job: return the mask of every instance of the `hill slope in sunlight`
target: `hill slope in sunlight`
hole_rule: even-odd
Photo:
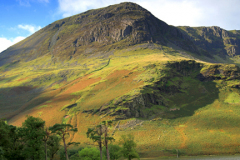
[[[134,134],[141,157],[148,157],[164,155],[171,155],[171,153],[162,151],[178,149],[183,154],[193,155],[204,154],[215,154],[238,153],[240,141],[239,133],[240,105],[240,70],[238,66],[238,31],[227,31],[214,27],[203,27],[195,28],[170,26],[153,16],[149,11],[134,3],[123,3],[93,10],[54,22],[0,54],[0,118],[6,118],[10,124],[20,126],[28,114],[46,120],[47,127],[56,123],[69,123],[78,128],[79,132],[69,136],[69,141],[80,141],[82,145],[91,145],[92,143],[86,136],[86,129],[104,120],[110,119],[114,121],[114,126],[110,130],[114,136],[118,140],[121,135],[129,133]]]

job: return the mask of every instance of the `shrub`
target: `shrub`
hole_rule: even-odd
[[[79,158],[82,160],[100,160],[100,151],[96,148],[92,147],[94,148],[85,148],[80,151],[79,152]],[[103,159],[105,159],[104,157]]]
[[[121,147],[117,145],[114,145],[110,144],[109,147],[110,156],[110,160],[116,160],[122,157],[123,156],[121,152]],[[106,148],[103,149],[103,154],[106,155]]]

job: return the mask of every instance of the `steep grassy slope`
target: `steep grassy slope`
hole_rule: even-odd
[[[54,22],[33,35],[4,51],[0,56],[0,118],[6,118],[10,124],[19,126],[26,119],[26,115],[41,117],[49,127],[56,123],[70,123],[79,129],[79,132],[69,136],[69,141],[80,141],[82,145],[91,145],[92,143],[86,136],[87,128],[97,124],[103,120],[109,119],[114,120],[114,126],[110,129],[117,141],[122,134],[132,133],[135,137],[138,145],[138,150],[143,157],[166,155],[170,153],[161,150],[168,150],[179,149],[181,153],[191,155],[204,154],[239,153],[239,142],[240,94],[239,90],[240,84],[240,69],[234,64],[214,64],[205,62],[200,60],[231,62],[236,62],[238,52],[228,52],[227,47],[228,42],[232,44],[233,34],[237,36],[237,32],[225,32],[221,30],[221,34],[219,38],[214,28],[208,32],[214,30],[214,34],[202,36],[201,28],[190,28],[184,27],[178,28],[170,26],[154,17],[150,12],[133,3],[123,3],[105,8],[88,11],[78,15]],[[224,45],[218,45],[222,40],[223,34],[232,36],[225,36]],[[235,49],[238,47],[237,39]],[[206,39],[210,41],[205,43]]]
[[[168,54],[162,51],[145,49],[131,51],[124,50],[116,52],[116,57],[113,57],[97,70],[94,70],[74,80],[65,81],[52,85],[24,105],[26,106],[19,106],[22,111],[15,115],[9,114],[9,124],[20,125],[26,119],[25,115],[30,115],[43,118],[50,125],[63,122],[71,124],[79,128],[79,132],[74,135],[71,135],[69,140],[81,141],[84,146],[93,143],[87,139],[86,134],[87,128],[96,124],[105,119],[109,119],[116,120],[110,132],[114,132],[114,136],[117,140],[121,135],[129,133],[134,134],[138,145],[138,150],[144,157],[166,155],[166,152],[160,152],[164,149],[178,149],[183,153],[191,155],[204,154],[237,153],[239,142],[238,128],[239,124],[239,99],[240,95],[238,88],[240,84],[239,77],[240,73],[239,68],[234,65],[214,65],[201,62],[190,61],[180,56],[181,54],[168,50]],[[29,80],[24,78],[24,73],[21,78],[19,77],[5,83],[6,87]],[[61,71],[55,70],[48,73],[58,73]],[[45,75],[45,71],[40,74]],[[44,81],[47,84],[48,79]]]
[[[108,86],[108,83],[111,83],[113,90],[109,90],[111,88],[107,86],[110,95],[117,97],[128,92],[142,84],[141,80],[129,88],[124,87],[125,80],[129,81],[129,85],[134,82],[133,79],[142,72],[144,71],[144,66],[150,64],[153,59],[161,61],[166,61],[171,59],[175,59],[175,57],[170,55],[166,56],[163,51],[157,50],[152,50],[141,48],[134,50],[130,50],[128,49],[116,52],[116,56],[104,61],[101,59],[92,60],[86,64],[89,68],[68,67],[56,69],[34,70],[30,70],[24,71],[20,68],[13,69],[9,71],[3,71],[4,75],[4,79],[2,87],[8,93],[20,90],[23,92],[21,94],[27,98],[23,103],[28,102],[24,105],[22,105],[17,102],[19,109],[29,108],[37,106],[50,99],[68,95],[75,98],[77,102],[81,102],[83,98],[92,98],[86,95],[89,94],[95,94],[100,91],[99,95],[106,92],[106,85]],[[9,106],[14,105],[14,98],[18,96],[8,96],[9,101],[2,101],[3,105],[2,106],[5,112],[9,112],[4,106],[4,105]],[[94,109],[94,105],[86,103],[88,102],[93,102],[90,100],[85,102],[89,109],[89,110]],[[87,94],[82,93],[82,89],[87,90]],[[117,91],[123,89],[121,93],[111,93]],[[20,86],[28,88],[29,89],[22,90]],[[142,77],[146,82],[149,77]],[[101,103],[106,103],[112,98],[108,99]],[[6,98],[3,93],[2,98]],[[92,63],[94,67],[90,67]],[[98,87],[93,87],[98,84]],[[125,79],[122,79],[125,75]],[[84,84],[81,84],[83,80]],[[115,88],[116,86],[121,88]],[[31,98],[34,96],[35,94],[35,98]],[[74,99],[72,103],[75,103]]]

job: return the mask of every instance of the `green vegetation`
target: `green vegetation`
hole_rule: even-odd
[[[110,155],[108,147],[109,143],[110,142],[114,140],[114,138],[110,136],[109,135],[109,127],[111,126],[112,122],[113,121],[102,121],[101,124],[98,125],[93,128],[88,128],[87,135],[87,137],[93,140],[93,141],[98,143],[98,145],[100,152],[100,159],[102,160],[102,145],[104,145],[106,150],[107,159],[110,160]]]
[[[72,139],[77,142],[81,140],[83,147],[91,141],[84,135],[88,128],[96,125],[103,118],[110,119],[119,118],[120,119],[133,117],[137,115],[139,120],[144,121],[142,126],[140,122],[132,125],[126,124],[134,121],[131,119],[121,120],[120,123],[124,128],[114,129],[116,127],[110,127],[109,131],[114,131],[114,139],[119,140],[122,134],[132,133],[138,145],[136,150],[144,157],[148,157],[147,153],[155,152],[152,155],[159,156],[170,153],[161,150],[179,149],[186,155],[206,154],[211,152],[215,154],[219,154],[213,146],[218,145],[217,140],[205,141],[206,137],[210,139],[217,137],[224,139],[228,134],[232,137],[236,137],[238,113],[238,97],[239,93],[237,88],[233,88],[239,85],[238,79],[233,79],[229,78],[231,75],[238,76],[238,68],[234,65],[215,65],[184,60],[180,57],[161,53],[146,54],[144,49],[138,50],[139,54],[131,56],[131,52],[127,57],[113,57],[107,66],[89,75],[82,76],[68,82],[63,81],[58,89],[50,89],[40,93],[32,94],[35,89],[34,87],[30,88],[24,87],[19,88],[15,87],[3,90],[4,95],[10,93],[15,94],[19,92],[24,96],[35,96],[27,101],[27,105],[32,109],[30,115],[38,117],[41,111],[41,118],[53,125],[60,122],[68,123],[77,127],[80,131],[67,139]],[[149,103],[144,106],[137,105],[138,113],[130,110],[131,104],[142,101],[141,95],[149,102],[152,98],[159,99],[157,103]],[[225,145],[231,144],[232,142],[239,143],[233,138],[226,141],[222,142],[222,149],[219,153],[224,153]],[[13,81],[9,81],[6,85],[13,83],[29,80],[24,75]],[[233,128],[227,133],[220,131],[223,126]],[[196,78],[200,74],[206,75],[205,80],[201,81]],[[9,122],[16,125],[23,120],[20,117],[18,120]],[[224,119],[231,122],[220,126],[220,122]],[[226,149],[231,153],[235,153],[234,147]],[[207,150],[202,148],[209,142],[210,148]],[[86,124],[86,128],[80,129],[81,123]],[[7,104],[3,97],[1,103],[5,105]],[[23,106],[26,103],[19,99]],[[212,116],[212,113],[217,113],[218,116]],[[44,75],[45,71],[38,73]],[[214,109],[219,105],[219,110]],[[127,112],[131,113],[126,118]],[[211,121],[219,123],[207,123]],[[163,131],[167,133],[162,135]],[[48,73],[57,71],[53,70]],[[13,106],[14,102],[9,105]],[[14,74],[19,72],[11,72]]]
[[[24,146],[22,143],[22,139],[21,141],[22,136],[20,133],[18,128],[14,126],[6,124],[4,120],[1,120],[0,123],[0,137],[1,137],[0,141],[1,153],[1,157],[3,157],[10,160],[18,159],[20,160],[24,160],[25,158],[22,151],[23,151]]]
[[[93,128],[88,128],[87,134],[86,132],[88,138],[89,138],[95,142],[99,143],[98,144],[99,149],[100,153],[100,160],[104,159],[101,157],[103,157],[102,154],[102,145],[103,141],[102,143],[103,136],[102,138],[103,132],[102,125],[100,125],[102,124],[98,125]]]
[[[20,159],[18,160],[25,159],[48,159],[48,156],[52,160],[60,148],[60,138],[53,133],[59,134],[64,141],[65,156],[68,158],[66,151],[66,137],[69,131],[76,131],[76,129],[67,129],[72,127],[70,124],[55,124],[52,128],[51,126],[49,132],[48,129],[44,130],[45,122],[41,119],[30,116],[23,122],[22,127],[17,127],[10,125],[8,125],[5,121],[1,120],[0,123],[0,129],[1,133],[0,134],[1,138],[0,142],[1,150],[1,155],[3,160],[8,159]],[[72,144],[78,144],[80,143],[70,142],[67,145],[68,146]]]
[[[78,131],[77,128],[73,128],[73,126],[69,124],[55,124],[55,125],[49,128],[49,130],[53,133],[55,133],[61,137],[63,141],[65,152],[66,159],[69,160],[69,158],[67,152],[67,148],[72,144],[77,144],[72,142],[66,143],[66,136],[69,135],[69,132],[76,132]]]
[[[60,142],[61,138],[55,135],[50,135],[47,140],[47,150],[48,148],[47,156],[49,156],[50,160],[52,160],[57,152],[59,151],[60,147]]]
[[[233,92],[229,94],[227,98],[226,98],[224,102],[227,103],[231,104],[235,104],[240,102],[240,95],[238,93],[234,92]]]
[[[121,148],[122,149],[120,146],[111,144],[109,146],[110,160],[116,160],[122,158],[120,157],[124,157],[123,156],[121,152]],[[107,152],[105,147],[103,150],[104,155],[107,155]]]
[[[95,135],[95,131],[90,129],[88,130],[87,135],[92,139],[96,141],[100,144],[104,144],[106,147],[102,152],[106,154],[100,156],[100,151],[94,147],[92,148],[87,147],[85,148],[71,149],[67,150],[67,147],[73,144],[78,145],[79,143],[74,142],[70,142],[66,145],[67,135],[70,135],[70,131],[77,132],[77,129],[72,127],[72,125],[68,124],[56,124],[48,129],[44,129],[46,123],[42,119],[29,116],[24,122],[21,127],[16,127],[8,124],[3,120],[0,121],[0,131],[1,140],[0,138],[1,155],[0,155],[3,160],[8,159],[18,159],[22,160],[27,159],[45,159],[56,159],[60,154],[60,159],[68,159],[72,160],[81,159],[86,159],[97,160],[109,158],[109,160],[116,160],[122,157],[122,153],[125,152],[124,148],[126,145],[134,150],[135,142],[131,139],[123,139],[123,149],[117,145],[108,145],[108,142],[112,141],[113,137],[108,136],[108,128],[112,122],[108,121],[109,122],[104,121],[98,126],[96,131],[100,131],[103,135],[101,143],[99,137]],[[63,148],[61,149],[60,139],[64,140],[63,141]],[[110,159],[110,155],[112,156]]]
[[[139,160],[139,156],[137,152],[136,151],[136,146],[137,146],[135,142],[134,141],[134,136],[129,134],[127,136],[123,135],[120,140],[120,144],[122,145],[122,149],[121,151],[123,155],[123,156],[129,160],[130,160],[134,158],[138,158]]]
[[[30,116],[27,119],[22,125],[22,127],[20,131],[23,134],[22,141],[25,142],[24,145],[23,154],[26,158],[33,159],[44,159],[44,145],[43,141],[45,134],[44,130],[45,122],[41,119]]]
[[[85,160],[100,160],[100,153],[98,149],[96,148],[84,148],[83,150],[79,151],[79,158]]]
[[[86,128],[80,130],[78,134],[74,134],[74,141],[82,140],[82,145],[89,144],[89,139],[82,137],[90,126],[96,126],[97,122],[102,118],[126,118],[126,114],[121,114],[129,111],[129,105],[141,100],[136,97],[149,96],[148,102],[151,98],[158,99],[158,104],[150,103],[145,106],[137,108],[138,112],[131,111],[130,117],[138,116],[138,119],[145,121],[142,126],[138,123],[128,127],[127,122],[131,122],[131,119],[121,120],[120,123],[126,123],[126,128],[115,129],[114,133],[116,140],[120,139],[121,135],[127,133],[133,133],[138,144],[137,149],[143,156],[147,157],[146,153],[153,151],[161,151],[165,149],[169,150],[177,148],[187,155],[205,154],[211,152],[218,154],[214,148],[202,149],[205,143],[209,143],[213,146],[217,145],[217,140],[205,141],[204,136],[211,139],[216,136],[223,140],[228,135],[224,135],[220,130],[224,126],[229,126],[233,129],[227,133],[235,138],[238,123],[235,120],[239,118],[237,108],[239,91],[235,88],[240,82],[236,79],[229,79],[230,75],[238,76],[238,70],[235,65],[218,65],[202,64],[200,65],[196,62],[180,60],[182,58],[169,55],[168,59],[161,53],[157,54],[142,54],[125,57],[111,58],[109,65],[96,72],[68,82],[58,89],[52,90],[39,94],[28,102],[32,109],[31,116],[39,116],[40,111],[43,119],[50,122],[53,125],[60,122],[68,123],[79,128],[80,122],[86,124]],[[11,88],[4,93],[13,92],[22,92],[22,94],[29,95],[28,90],[35,90],[31,88]],[[200,73],[206,75],[206,80],[201,81],[196,78]],[[222,148],[236,140],[230,139],[224,142]],[[224,118],[231,122],[224,125],[219,125]],[[235,154],[235,149],[229,147],[228,151]],[[169,133],[159,137],[163,130]],[[159,152],[156,156],[171,153]],[[170,61],[169,57],[174,58],[174,62]],[[212,113],[217,113],[218,116],[212,116]],[[208,121],[218,122],[218,123],[208,123]],[[108,131],[114,130],[111,126]],[[219,105],[219,110],[214,109]],[[141,137],[147,137],[143,140]],[[186,133],[186,137],[182,136]],[[195,139],[198,143],[194,143]]]

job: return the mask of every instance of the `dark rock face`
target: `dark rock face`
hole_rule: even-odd
[[[91,12],[86,12],[85,15],[80,14],[79,16],[74,19],[75,23],[80,24],[80,30],[84,31],[74,42],[76,45],[76,47],[83,45],[88,45],[93,42],[97,42],[105,45],[114,43],[122,40],[127,38],[128,41],[131,45],[139,43],[150,42],[154,42],[161,43],[164,32],[166,32],[168,28],[167,24],[159,20],[155,17],[149,12],[140,6],[136,4],[132,3],[122,3],[118,5],[110,6],[104,9],[95,10]]]
[[[167,34],[167,37],[168,41],[169,41],[175,45],[185,50],[192,52],[196,54],[200,54],[200,53],[197,47],[194,43],[189,35],[184,32],[182,32],[179,28],[171,26],[169,26],[169,30]]]
[[[230,56],[232,57],[236,55],[240,55],[240,51],[238,47],[240,44],[240,33],[237,31],[227,31],[219,27],[213,26],[211,27],[179,27],[182,31],[182,32],[187,34],[190,36],[194,43],[196,45],[200,48],[208,52],[208,54],[213,55],[217,55],[223,58],[226,56]]]

